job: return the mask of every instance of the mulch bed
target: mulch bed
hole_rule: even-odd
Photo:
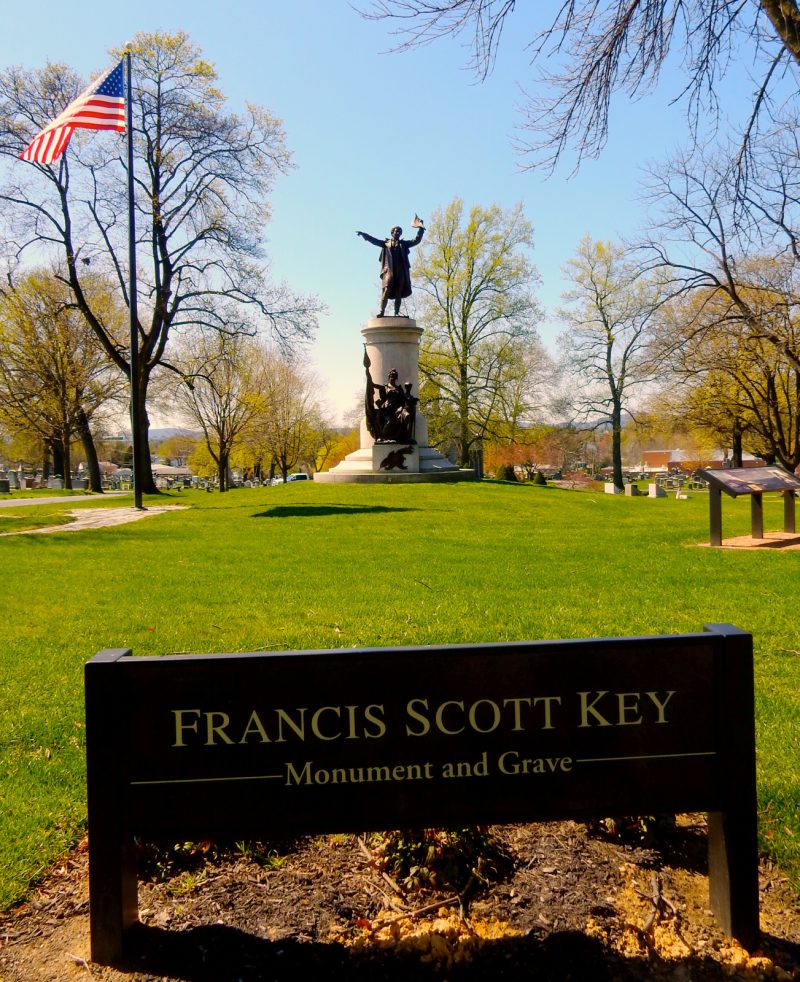
[[[5,982],[58,982],[92,978],[113,982],[297,980],[513,980],[715,980],[800,979],[800,905],[786,878],[765,862],[760,870],[762,946],[750,955],[721,933],[708,907],[703,816],[683,816],[657,849],[612,838],[570,822],[492,828],[512,862],[504,878],[478,886],[473,879],[468,895],[422,892],[403,895],[372,859],[359,836],[325,836],[276,845],[264,852],[195,850],[189,863],[160,869],[161,875],[139,881],[140,920],[126,961],[111,968],[90,963],[86,843],[61,859],[24,903],[0,916],[0,978]]]

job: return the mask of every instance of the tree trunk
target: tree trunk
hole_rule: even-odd
[[[470,455],[471,443],[469,419],[469,407],[467,365],[463,363],[460,367],[459,439],[459,452],[460,466],[466,469],[470,464]]]
[[[613,481],[615,488],[624,491],[624,482],[622,468],[621,445],[622,428],[621,421],[621,406],[618,402],[614,402],[612,410],[612,455]]]
[[[153,475],[151,457],[149,446],[149,419],[146,407],[146,402],[148,383],[148,378],[143,372],[139,381],[139,409],[138,432],[139,437],[138,444],[139,470],[142,480],[142,494],[159,494]],[[137,424],[132,418],[132,427]]]
[[[796,62],[800,63],[800,12],[795,0],[761,0],[761,6],[787,49],[794,58]]]
[[[732,455],[731,466],[734,468],[741,468],[743,464],[742,430],[739,419],[734,419],[732,431]]]
[[[219,456],[217,471],[218,475],[219,491],[223,493],[228,490],[228,469],[229,455],[221,450]]]
[[[71,461],[70,438],[71,434],[69,434],[62,440],[62,463],[63,467],[62,476],[64,489],[72,490],[72,477],[71,472],[72,468]]]
[[[64,465],[63,442],[54,438],[50,443],[50,447],[52,462],[52,476],[56,477],[61,476],[63,479],[64,471]],[[49,475],[43,474],[43,480],[47,480]]]
[[[482,440],[477,440],[471,448],[470,457],[470,464],[477,478],[482,479],[484,475],[484,449]]]
[[[102,480],[97,453],[87,417],[84,411],[81,407],[77,414],[77,428],[86,457],[86,461],[90,490],[96,493],[102,493]]]

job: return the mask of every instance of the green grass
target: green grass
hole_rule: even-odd
[[[225,495],[187,491],[144,501],[190,505],[186,511],[102,530],[0,538],[0,609],[5,611],[0,666],[0,909],[21,896],[32,877],[81,834],[85,817],[82,668],[85,661],[104,647],[131,647],[135,654],[355,647],[692,632],[711,622],[731,622],[755,635],[758,761],[762,843],[800,884],[800,701],[797,694],[800,640],[794,621],[800,552],[747,552],[697,548],[709,538],[708,497],[698,493],[687,500],[635,498],[503,484],[409,485],[298,485],[238,490]],[[748,499],[723,500],[724,536],[746,534],[751,526]],[[73,506],[63,501],[25,510],[14,521],[40,521]],[[765,528],[782,528],[782,502],[766,499]],[[2,530],[13,511],[0,509]]]

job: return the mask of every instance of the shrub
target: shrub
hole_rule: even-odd
[[[516,482],[517,480],[516,473],[512,464],[499,464],[496,470],[495,476],[495,480]]]
[[[531,482],[535,485],[542,486],[546,486],[547,482],[542,472],[540,471],[536,471]]]
[[[404,893],[447,892],[464,893],[488,880],[498,880],[509,874],[513,866],[513,858],[502,842],[484,826],[456,830],[426,829],[411,831],[392,831],[370,834],[368,844],[378,868],[391,876]]]

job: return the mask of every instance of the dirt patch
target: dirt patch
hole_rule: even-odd
[[[69,982],[91,978],[114,982],[198,980],[225,982],[308,978],[330,980],[538,980],[717,980],[800,979],[800,907],[784,876],[765,863],[760,870],[762,946],[750,955],[721,933],[708,909],[708,882],[705,873],[705,827],[701,816],[685,816],[658,850],[612,841],[572,822],[493,828],[514,861],[506,879],[488,884],[467,897],[421,894],[401,896],[375,867],[356,836],[324,836],[273,847],[266,862],[246,852],[210,853],[195,865],[165,879],[139,882],[140,920],[126,961],[112,968],[90,963],[86,843],[63,858],[25,903],[0,917],[0,977],[6,982]]]
[[[751,534],[723,539],[721,545],[715,548],[762,550],[773,550],[788,551],[800,549],[800,534],[782,531],[767,531],[762,538],[754,538]],[[701,543],[700,545],[709,546],[709,543]]]

